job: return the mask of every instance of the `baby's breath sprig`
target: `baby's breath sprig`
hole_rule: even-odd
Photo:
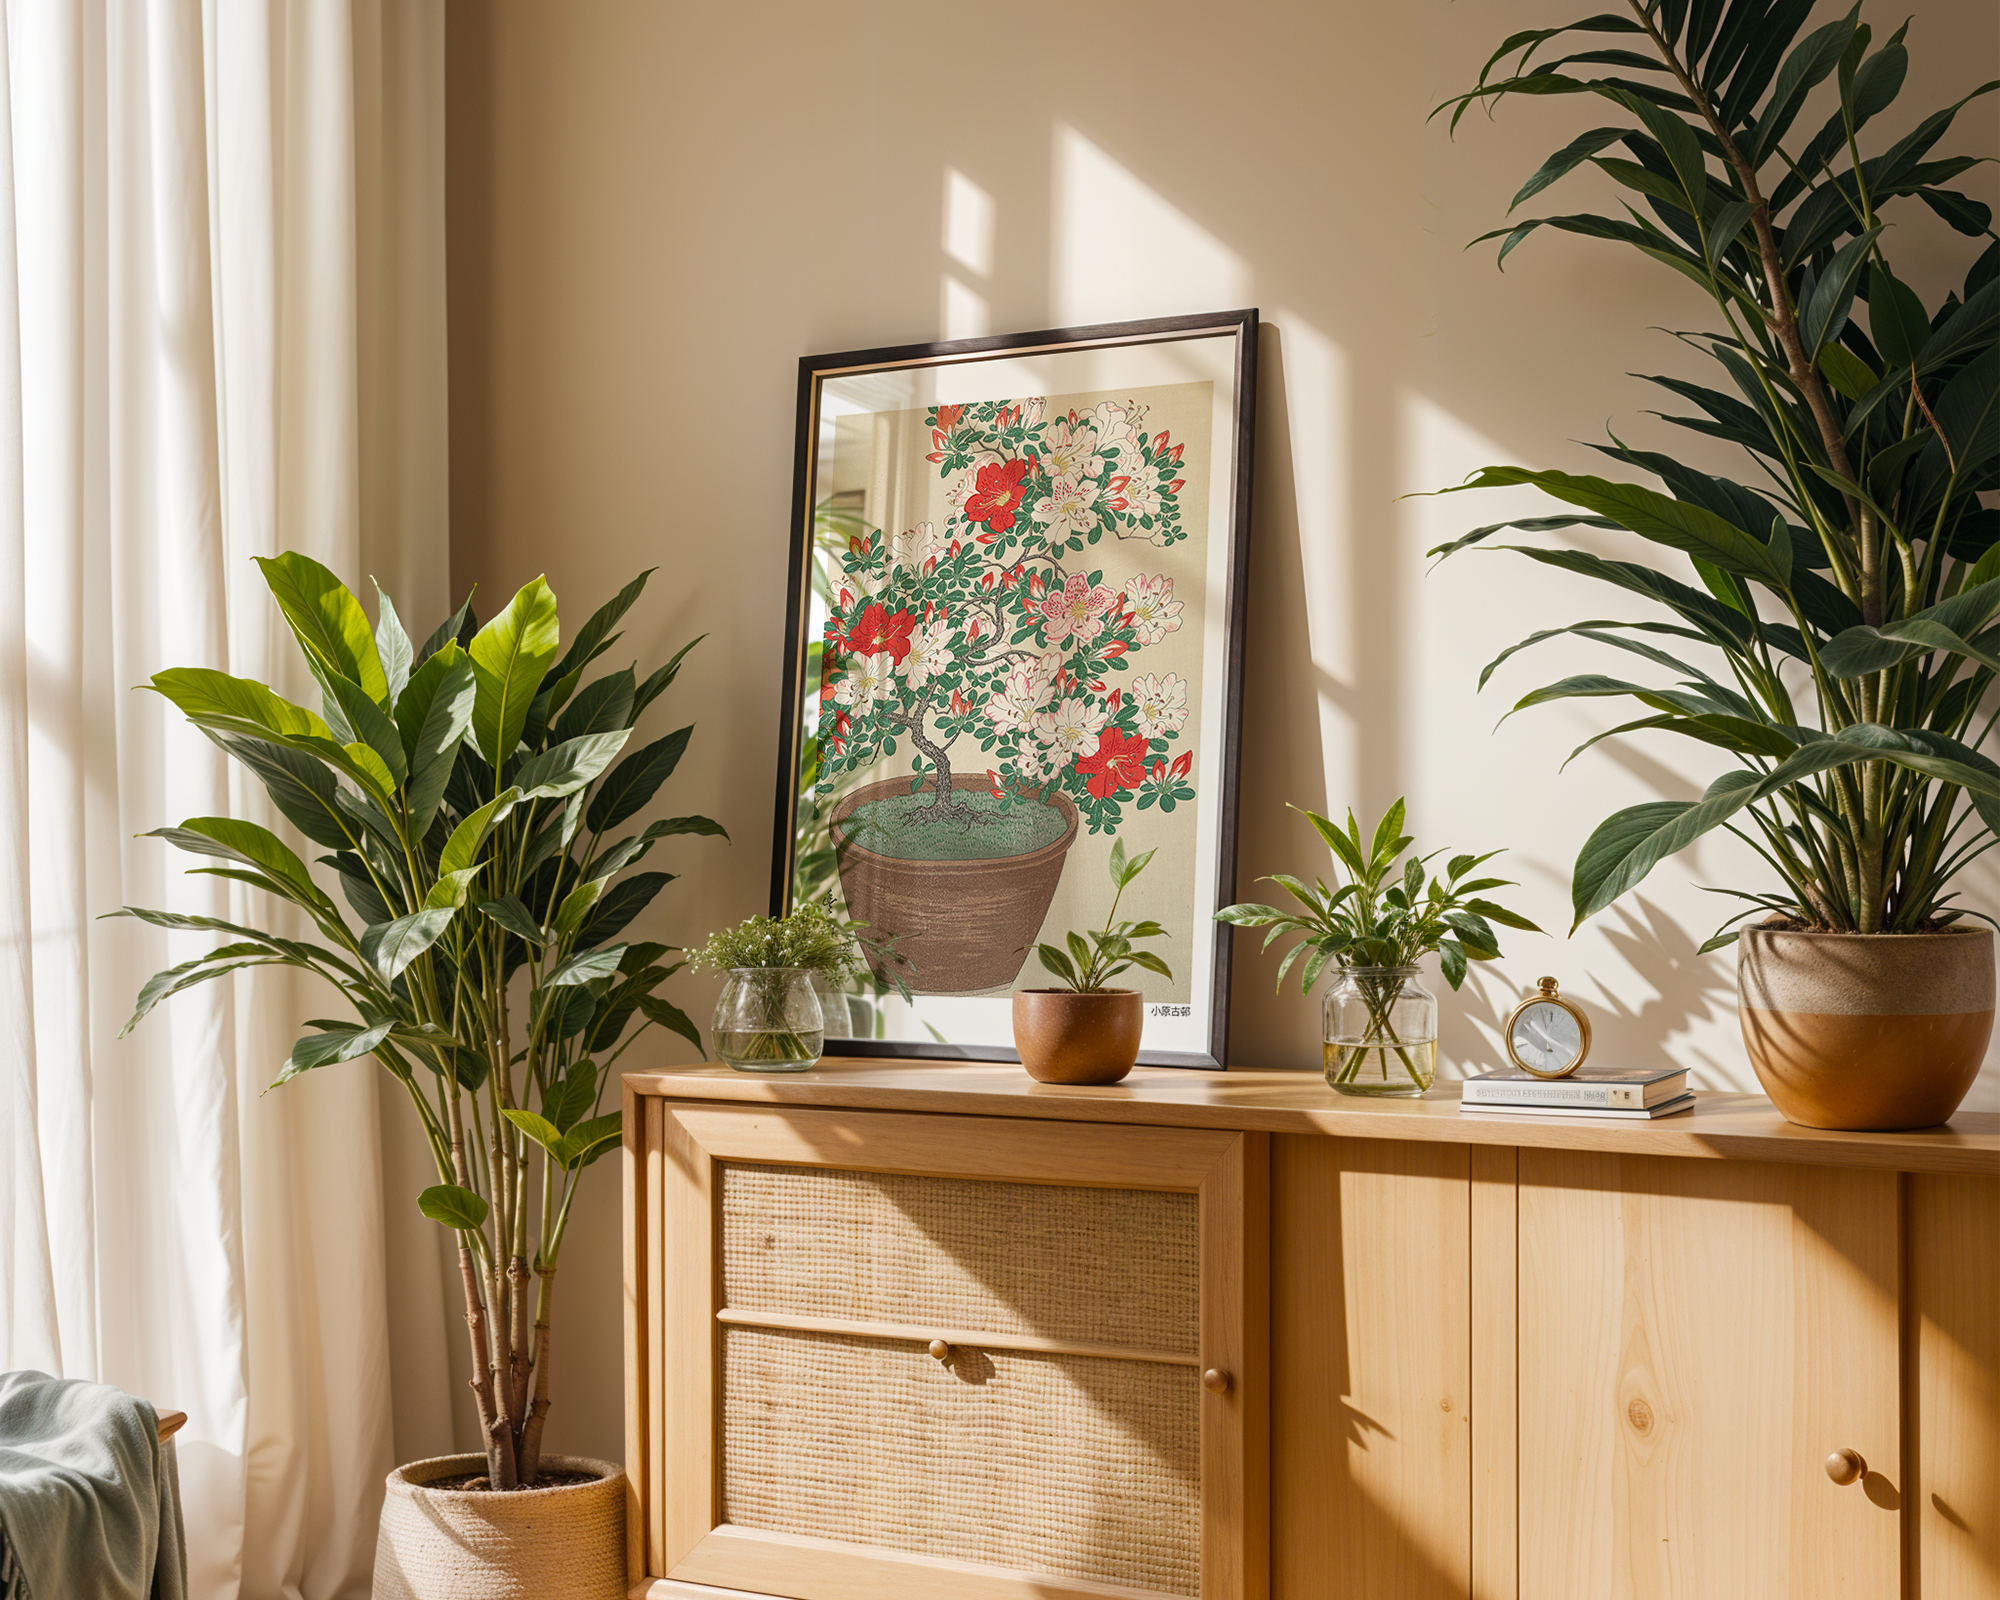
[[[736,927],[713,933],[689,961],[694,970],[722,971],[749,968],[790,968],[810,970],[824,975],[836,989],[844,985],[861,967],[860,957],[849,929],[822,902],[809,902],[782,919],[761,915],[751,917]]]

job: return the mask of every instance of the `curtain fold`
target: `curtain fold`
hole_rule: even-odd
[[[393,1460],[395,1404],[445,1406],[442,1395],[392,1395],[380,1135],[373,1070],[331,1070],[264,1095],[304,1016],[325,1012],[327,996],[277,968],[226,979],[170,1000],[123,1040],[117,1038],[144,977],[215,942],[99,916],[129,902],[273,926],[279,910],[227,879],[183,876],[188,860],[143,832],[193,815],[237,814],[283,829],[258,788],[141,684],[166,665],[208,665],[316,700],[250,557],[296,548],[329,565],[373,605],[372,573],[423,628],[447,609],[444,443],[442,0],[8,0],[0,10],[0,1208],[0,1363],[107,1381],[190,1413],[180,1447],[194,1597],[365,1596],[382,1478]]]

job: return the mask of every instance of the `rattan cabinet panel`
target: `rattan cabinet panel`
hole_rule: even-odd
[[[1199,1208],[1194,1194],[952,1179],[929,1176],[729,1163],[722,1166],[723,1304],[733,1311],[772,1312],[1016,1334],[1194,1355],[1199,1337]]]
[[[702,1106],[651,1099],[628,1108],[629,1307],[637,1368],[631,1390],[633,1592],[660,1598],[727,1590],[805,1600],[1265,1600],[1268,1593],[1268,1336],[1264,1325],[1268,1140],[1263,1134],[1150,1128],[1074,1128],[1054,1122],[743,1105]]]
[[[1199,1374],[1192,1366],[1000,1349],[959,1348],[949,1368],[908,1342],[729,1327],[723,1341],[723,1509],[729,1524],[1191,1596],[1200,1593]]]

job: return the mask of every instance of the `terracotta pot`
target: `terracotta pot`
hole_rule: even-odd
[[[1947,1121],[1969,1091],[1981,1067],[1994,1022],[1996,988],[1992,931],[1985,926],[1914,935],[1861,935],[1750,927],[1739,938],[1739,1013],[1746,1049],[1764,1089],[1785,1118],[1801,1126],[1828,1129],[1889,1131],[1933,1126]]]
[[[485,1472],[483,1454],[437,1457],[400,1467],[389,1475],[379,1534],[372,1591],[374,1600],[622,1600],[627,1591],[624,1472],[615,1465],[591,1458],[544,1457],[544,1470],[593,1474],[590,1482],[513,1492],[464,1491],[428,1487],[438,1480]]]
[[[909,963],[903,974],[913,992],[960,994],[1005,987],[1018,977],[1045,919],[1079,824],[1075,806],[1061,794],[1053,802],[1066,821],[1059,839],[1024,855],[965,861],[917,861],[885,856],[853,843],[839,849],[839,876],[851,916],[868,924],[874,937],[901,936],[895,952]],[[845,819],[871,801],[910,793],[907,780],[889,780],[856,788],[836,805],[830,821],[837,842]],[[984,776],[954,776],[953,792],[985,791],[990,787]],[[934,781],[927,779],[921,793],[935,793]]]
[[[1136,1063],[1143,1030],[1143,1003],[1139,991],[1123,989],[1081,994],[1061,989],[1018,990],[1013,995],[1012,1016],[1017,1052],[1030,1076],[1041,1083],[1110,1085],[1124,1078]]]

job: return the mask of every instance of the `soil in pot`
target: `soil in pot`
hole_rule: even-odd
[[[469,1453],[410,1463],[389,1475],[379,1534],[373,1582],[373,1600],[622,1600],[626,1593],[625,1478],[612,1463],[577,1457],[544,1458],[541,1484],[536,1489],[508,1491],[455,1486],[485,1479],[485,1456]]]
[[[1955,928],[1935,933],[1867,935],[1817,932],[1767,925],[1744,929],[1739,942],[1739,1013],[1746,1049],[1763,1089],[1786,1119],[1806,1127],[1887,1132],[1935,1126],[1950,1119],[1978,1075],[1993,1028],[1996,990],[1992,929]]]
[[[1017,990],[1013,997],[1013,1029],[1020,1061],[1031,1077],[1042,1083],[1100,1085],[1123,1080],[1136,1062],[1143,1031],[1143,1002],[1139,991],[1127,989],[1080,993],[1066,990]]]
[[[1076,810],[1066,796],[1002,812],[984,776],[954,776],[951,794],[976,820],[945,818],[929,809],[937,794],[931,779],[913,793],[905,779],[863,785],[842,799],[831,816],[842,889],[851,916],[868,924],[875,939],[894,939],[894,957],[903,980],[918,994],[964,994],[1005,988],[1016,980],[1042,927],[1079,825]],[[891,980],[896,975],[878,963],[877,975]]]

